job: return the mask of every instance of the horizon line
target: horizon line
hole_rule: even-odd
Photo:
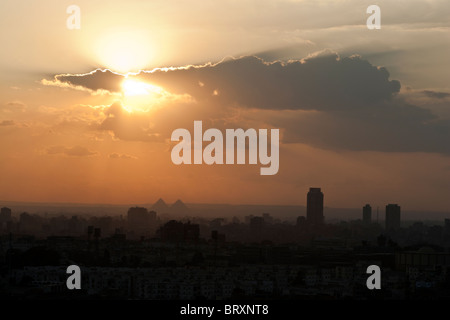
[[[60,205],[67,206],[71,205],[78,206],[100,206],[131,207],[153,205],[157,203],[161,199],[168,205],[172,205],[178,201],[180,201],[187,205],[215,205],[238,206],[272,206],[295,207],[305,207],[306,209],[306,204],[270,204],[234,203],[220,203],[198,202],[185,202],[179,198],[172,203],[167,203],[163,198],[157,198],[159,199],[152,203],[122,203],[118,204],[108,203],[75,202],[51,202],[29,201],[5,200],[0,200],[0,207],[5,206],[1,203],[6,203],[36,205]],[[432,213],[450,213],[450,210],[438,210],[414,209],[412,210],[403,210],[403,212],[419,212],[426,211]],[[339,209],[362,209],[364,206],[358,207],[342,207],[324,206],[324,208]]]

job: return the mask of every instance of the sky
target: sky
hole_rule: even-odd
[[[1,0],[0,8],[0,200],[13,201],[129,204],[151,203],[161,197],[170,203],[175,201],[212,203],[304,205],[309,187],[321,187],[328,207],[361,207],[368,203],[375,207],[397,202],[405,210],[449,211],[450,171],[450,7],[447,0],[364,1],[359,0],[239,1],[141,1],[20,1]],[[175,165],[171,160],[171,151],[177,142],[171,141],[171,133],[181,127],[193,132],[195,120],[202,120],[204,129],[280,129],[279,170],[275,175],[260,175],[260,164]],[[369,30],[366,25],[367,7],[374,4],[381,8],[381,29]],[[80,7],[80,29],[68,29],[67,22],[73,13],[66,10],[71,4]]]

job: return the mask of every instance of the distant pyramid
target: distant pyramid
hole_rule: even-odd
[[[172,213],[181,214],[186,214],[189,212],[189,208],[180,200],[178,199],[175,203],[171,205],[170,209]]]
[[[151,208],[151,210],[155,211],[159,214],[163,213],[167,213],[169,211],[169,207],[165,202],[164,200],[160,198]]]

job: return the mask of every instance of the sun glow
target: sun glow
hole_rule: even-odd
[[[140,30],[131,30],[125,29],[113,30],[109,31],[98,39],[96,47],[96,53],[100,63],[112,70],[123,73],[132,72],[136,72],[147,67],[152,59],[154,49],[149,41],[148,35],[144,32]]]
[[[147,83],[135,80],[129,79],[125,79],[122,83],[122,88],[124,99],[123,98],[124,105],[124,109],[130,112],[135,111],[149,111],[156,104],[162,99],[164,99],[166,94],[163,88]]]
[[[125,96],[149,95],[151,94],[154,95],[162,95],[164,91],[162,88],[151,84],[139,81],[129,79],[125,79],[122,84],[123,92]]]
[[[148,95],[151,88],[151,85],[147,84],[147,83],[131,80],[125,80],[122,84],[123,91],[125,96],[146,95]]]

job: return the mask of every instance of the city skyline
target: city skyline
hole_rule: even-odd
[[[134,229],[139,229],[146,228],[138,221],[154,221],[150,224],[155,224],[157,214],[167,217],[178,218],[183,217],[183,219],[189,217],[198,218],[199,210],[198,205],[202,206],[206,206],[202,211],[208,211],[208,215],[213,219],[225,219],[236,218],[243,213],[247,216],[266,211],[263,215],[270,215],[270,212],[285,219],[290,216],[291,220],[294,217],[298,224],[303,222],[320,229],[324,225],[325,221],[337,221],[341,219],[353,221],[356,217],[354,216],[336,216],[334,210],[352,210],[348,208],[328,208],[324,205],[324,194],[319,187],[310,187],[306,195],[306,206],[303,206],[304,212],[302,216],[302,210],[292,210],[292,206],[285,206],[290,208],[290,213],[287,217],[285,212],[281,209],[283,206],[265,206],[252,205],[256,208],[250,209],[253,206],[248,204],[243,205],[244,209],[237,210],[228,204],[190,204],[187,206],[180,198],[171,204],[166,203],[164,199],[160,198],[152,204],[137,204],[133,207],[129,207],[127,214],[129,220]],[[398,204],[386,204],[384,219],[379,217],[379,207],[376,208],[376,220],[372,220],[372,205],[366,204],[358,214],[357,220],[361,220],[366,225],[377,223],[384,222],[386,231],[395,231],[400,229],[402,219],[400,214],[401,208]],[[68,203],[66,208],[60,207],[58,214],[64,214],[65,210],[70,209],[67,213],[70,217],[72,210],[76,210],[71,214],[86,214],[84,205],[72,207]],[[39,205],[30,210],[18,208],[14,209],[15,213],[22,212],[22,214],[40,214],[44,209],[47,218],[49,208],[43,204],[39,212],[34,212],[36,208],[39,208]],[[5,206],[1,208],[0,220],[4,222],[12,219],[12,209]],[[111,206],[103,204],[104,215],[112,217],[123,214],[115,210],[111,212]],[[417,221],[417,217],[407,217],[406,221]],[[441,215],[447,216],[449,212],[440,212]],[[328,209],[326,217],[324,214],[324,208]],[[434,218],[421,220],[436,220],[436,216]],[[119,208],[126,205],[118,205]],[[445,224],[448,219],[445,217]]]
[[[396,204],[384,203],[381,207],[386,207],[386,211],[383,210],[379,216],[380,205],[375,205],[376,211],[376,218],[372,214],[372,206],[368,203],[361,208],[339,208],[327,206],[324,200],[324,195],[320,187],[310,187],[306,195],[305,205],[265,205],[245,203],[241,204],[219,203],[184,203],[180,198],[171,203],[159,198],[154,202],[118,204],[96,203],[51,203],[29,202],[0,201],[0,208],[11,210],[8,206],[13,207],[16,215],[20,212],[37,213],[58,211],[62,212],[66,211],[81,214],[95,214],[96,209],[110,216],[120,215],[119,208],[132,206],[161,214],[172,214],[188,216],[195,216],[200,212],[204,212],[200,215],[229,218],[233,215],[241,215],[261,211],[273,212],[284,219],[296,219],[296,215],[303,212],[305,220],[310,224],[319,226],[326,221],[333,221],[359,219],[368,225],[374,221],[388,223],[387,221],[401,221],[399,212],[396,218],[391,219],[387,218],[393,207],[398,207],[398,213],[401,207]],[[406,210],[402,210],[407,221],[437,221],[450,215],[448,211],[418,211],[410,208]],[[398,223],[394,222],[397,227]],[[192,210],[188,208],[196,208]]]
[[[170,205],[160,198],[150,208],[134,206],[123,210],[120,216],[75,214],[62,210],[56,215],[41,215],[22,212],[19,217],[12,217],[12,209],[4,207],[0,209],[0,268],[5,276],[0,278],[0,295],[7,299],[64,299],[75,297],[86,299],[130,299],[168,301],[183,300],[218,300],[223,301],[240,299],[289,300],[336,300],[347,299],[415,300],[437,295],[445,299],[449,296],[450,240],[450,219],[446,218],[439,224],[427,224],[420,221],[404,224],[400,216],[400,205],[386,204],[386,223],[366,221],[371,210],[369,203],[359,210],[360,219],[330,223],[324,220],[324,200],[326,196],[317,185],[306,193],[308,207],[305,215],[298,215],[295,223],[282,220],[278,216],[261,210],[254,214],[247,208],[245,217],[215,217],[212,212],[206,217],[199,217],[187,206],[180,200]],[[375,267],[383,271],[376,290],[366,285],[368,270]],[[66,280],[69,266],[82,274],[75,292]],[[167,216],[164,212],[176,210],[180,217]],[[228,207],[230,213],[235,214],[234,208]]]
[[[130,235],[135,238],[141,235],[150,235],[155,233],[164,239],[184,239],[181,235],[191,234],[188,238],[192,238],[192,230],[195,234],[194,238],[198,240],[200,235],[199,225],[190,223],[190,218],[201,221],[210,221],[211,227],[221,228],[222,223],[235,225],[241,223],[235,211],[228,207],[228,216],[217,217],[217,212],[211,211],[209,216],[210,220],[197,216],[198,211],[187,206],[179,199],[171,205],[166,204],[162,197],[149,207],[141,206],[129,207],[126,212],[126,217],[125,221],[122,215],[115,215],[110,212],[105,216],[99,218],[96,223],[103,220],[102,225],[107,225],[110,233],[112,232],[111,222],[116,218],[122,226],[115,229],[115,234]],[[71,216],[69,224],[73,230],[67,230],[72,237],[77,223],[77,232],[83,232],[78,219],[83,212],[81,208],[74,215],[61,210],[56,216],[49,216],[47,211],[44,216],[35,213],[22,212],[19,217],[13,217],[11,208],[2,207],[0,211],[0,232],[15,233],[24,234],[42,231],[50,226],[38,226],[43,220],[61,219],[65,220]],[[324,214],[324,194],[319,187],[310,187],[307,196],[307,203],[305,215],[300,212],[296,212],[296,219],[294,224],[303,232],[319,235],[326,232],[327,225]],[[401,207],[397,204],[387,204],[385,210],[384,229],[387,235],[393,235],[401,229],[402,221],[400,213]],[[258,233],[267,225],[281,222],[280,218],[273,218],[269,212],[261,213],[260,210],[256,216],[250,211],[245,211],[246,215],[242,217],[246,223]],[[376,223],[371,221],[371,206],[367,203],[362,209],[360,219],[350,221],[362,224],[365,228],[376,225],[380,226],[377,213]],[[101,238],[102,230],[91,225],[87,229],[88,239],[95,238]],[[445,218],[444,225],[447,230],[450,219]],[[178,219],[187,220],[187,224],[177,221]],[[218,237],[217,230],[213,230],[216,234],[214,238]],[[96,218],[95,214],[88,219]]]

